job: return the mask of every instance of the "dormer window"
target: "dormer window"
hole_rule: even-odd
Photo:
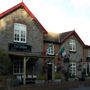
[[[14,24],[14,42],[26,43],[26,30],[27,26],[25,24],[15,23]]]
[[[69,42],[70,47],[70,51],[75,52],[76,52],[76,41],[72,39],[70,39],[70,44]]]

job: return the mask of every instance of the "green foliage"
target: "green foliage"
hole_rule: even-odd
[[[77,76],[73,74],[72,73],[71,78],[75,78]]]
[[[45,76],[41,75],[38,75],[37,78],[37,80],[45,80]]]
[[[8,52],[1,48],[0,49],[0,75],[7,75],[9,71],[9,66],[10,68],[11,62],[9,56],[8,57]]]
[[[55,75],[55,79],[62,79],[62,74],[58,75]]]
[[[90,76],[90,71],[88,74],[89,78]]]

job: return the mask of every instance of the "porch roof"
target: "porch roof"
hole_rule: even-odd
[[[38,53],[39,52],[32,53],[20,52],[9,52],[9,55],[14,55],[26,57],[37,58],[55,58],[55,55],[45,55],[43,56],[40,52]]]

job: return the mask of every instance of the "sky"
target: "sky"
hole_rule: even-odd
[[[23,0],[23,1],[30,10],[35,16],[43,26],[48,32],[53,32],[60,33],[69,31],[74,30],[75,30],[82,40],[86,45],[90,45],[90,0]],[[14,6],[21,2],[22,2],[22,0],[1,0],[0,5],[0,13],[1,13]]]

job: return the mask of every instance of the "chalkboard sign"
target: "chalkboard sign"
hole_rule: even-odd
[[[9,43],[8,45],[9,51],[16,51],[27,52],[31,52],[31,46],[29,45],[17,43]]]

